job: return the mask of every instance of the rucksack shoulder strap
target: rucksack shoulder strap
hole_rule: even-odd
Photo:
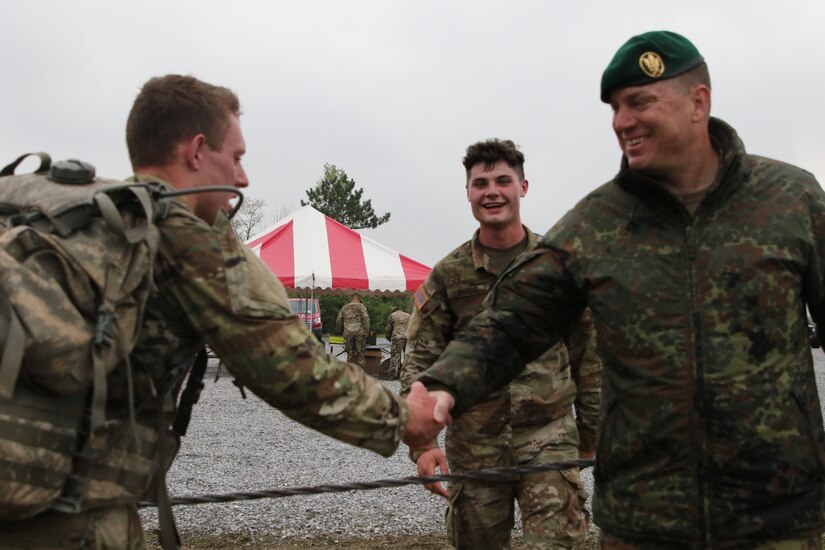
[[[106,192],[101,192],[94,195],[94,200],[103,218],[112,229],[119,234],[125,237],[129,243],[133,244],[142,241],[146,238],[148,228],[147,224],[137,225],[127,228],[125,224],[121,213],[110,196]],[[135,197],[142,210],[146,220],[154,220],[155,209],[147,187],[143,185],[135,185],[127,188]]]
[[[33,153],[27,153],[20,156],[14,161],[0,170],[0,177],[9,176],[14,174],[16,169],[24,159],[30,156],[36,156],[40,158],[40,167],[34,172],[38,174],[46,173],[49,171],[51,164],[51,158],[46,152],[35,152]]]
[[[0,294],[0,343],[3,349],[0,359],[0,398],[11,399],[19,374],[26,345],[26,334],[18,316],[6,297]]]
[[[173,430],[180,436],[185,436],[191,417],[191,413],[194,406],[198,401],[204,386],[203,380],[208,362],[208,357],[205,347],[200,349],[195,359],[185,388],[181,395],[176,416],[173,423]]]

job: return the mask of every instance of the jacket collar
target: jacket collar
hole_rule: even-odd
[[[730,195],[745,178],[749,170],[746,151],[743,143],[734,129],[722,120],[712,117],[709,121],[709,132],[712,145],[718,154],[720,163],[716,179],[709,189],[706,196],[714,202]],[[614,179],[620,188],[630,193],[643,197],[666,197],[670,200],[676,201],[675,197],[663,189],[655,180],[628,168],[627,158],[623,156],[620,171]]]
[[[488,267],[489,262],[489,258],[484,252],[478,238],[480,230],[476,229],[470,242],[472,256],[474,268],[477,271],[481,269],[492,273]],[[536,247],[538,243],[539,237],[535,234],[526,226],[522,225],[527,236],[527,250],[530,250]]]

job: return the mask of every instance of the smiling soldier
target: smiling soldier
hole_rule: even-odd
[[[598,418],[601,364],[595,352],[595,338],[590,317],[583,317],[571,336],[528,365],[526,371],[508,387],[485,398],[448,429],[446,441],[446,456],[453,471],[522,465],[535,465],[592,456]],[[524,174],[524,157],[511,140],[489,140],[469,146],[464,159],[467,198],[479,227],[473,237],[438,262],[422,287],[415,293],[416,307],[408,331],[407,357],[402,368],[402,386],[407,389],[419,373],[431,365],[450,340],[480,310],[483,299],[498,276],[516,256],[535,247],[540,237],[521,224],[520,202],[529,189]],[[447,526],[452,544],[459,549],[509,548],[514,519],[514,500],[518,501],[523,518],[524,548],[568,548],[588,533],[588,512],[583,506],[586,499],[578,469],[532,474],[512,483],[451,483],[448,495],[439,484],[428,484],[427,489],[450,499]],[[436,442],[427,447],[410,450],[420,476],[434,475],[436,467],[447,472],[444,454]]]

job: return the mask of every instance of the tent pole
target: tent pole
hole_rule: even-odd
[[[314,292],[316,283],[316,279],[314,271],[312,273],[312,284],[311,289],[309,307],[311,311],[314,307]],[[323,347],[323,340],[321,335],[321,342]],[[310,313],[310,320],[312,317],[312,313]],[[332,348],[330,345],[330,352],[332,352]],[[319,307],[320,310],[320,304]],[[310,327],[311,329],[311,324]]]

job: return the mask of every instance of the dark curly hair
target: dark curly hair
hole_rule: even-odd
[[[468,147],[462,162],[465,168],[468,181],[472,167],[480,163],[484,163],[486,169],[491,169],[497,162],[502,161],[506,162],[516,173],[520,181],[524,181],[524,155],[513,141],[509,140],[501,140],[496,138],[478,142]]]

